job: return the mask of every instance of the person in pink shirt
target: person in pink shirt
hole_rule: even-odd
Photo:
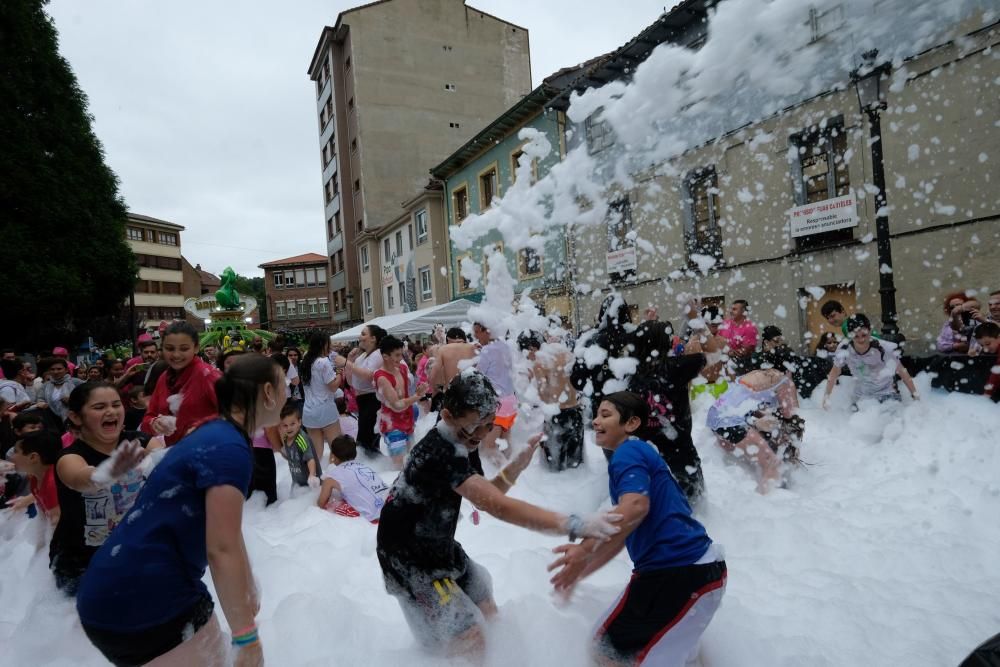
[[[728,354],[732,357],[746,357],[755,350],[758,340],[758,330],[755,324],[746,317],[749,306],[746,300],[740,299],[733,302],[730,308],[730,318],[725,320],[719,328],[719,334],[728,341],[729,349]]]
[[[63,359],[66,363],[68,371],[71,376],[75,373],[76,365],[69,361],[69,351],[64,347],[55,347],[52,352],[52,357]]]

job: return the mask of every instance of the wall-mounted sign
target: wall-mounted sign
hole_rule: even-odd
[[[384,286],[392,286],[396,284],[395,271],[395,267],[397,262],[397,258],[395,254],[393,254],[390,260],[382,266],[381,277],[383,287]]]
[[[635,271],[637,268],[637,258],[635,246],[631,246],[608,252],[606,256],[607,270],[609,274],[619,273],[620,274],[629,271]]]
[[[188,298],[184,303],[184,309],[196,317],[203,320],[212,318],[213,314],[223,310],[218,304],[214,295],[207,294],[200,297],[194,298]],[[249,316],[257,307],[257,300],[252,296],[240,295],[240,305],[244,316]]]
[[[857,226],[859,222],[856,203],[853,194],[843,196],[792,208],[788,211],[791,237],[801,237],[829,231]]]

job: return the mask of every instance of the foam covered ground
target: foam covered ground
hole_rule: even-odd
[[[759,497],[749,471],[716,448],[702,426],[705,404],[698,405],[696,433],[709,492],[698,513],[712,537],[726,549],[730,578],[724,604],[704,637],[701,660],[704,667],[789,666],[954,666],[976,645],[1000,630],[1000,575],[998,571],[1000,499],[1000,409],[977,397],[940,394],[922,385],[925,401],[851,414],[841,402],[825,413],[809,403],[803,458],[812,464],[796,473],[791,488]],[[375,554],[375,527],[315,509],[309,492],[289,498],[287,468],[279,461],[281,503],[265,510],[259,497],[248,504],[244,532],[263,598],[259,622],[269,665],[442,665],[447,661],[419,652],[395,601],[384,592]],[[484,517],[479,526],[462,520],[457,536],[471,556],[491,571],[501,615],[490,630],[487,665],[584,665],[591,624],[627,582],[630,566],[624,554],[582,585],[568,606],[554,602],[545,568],[558,541]],[[71,603],[58,595],[47,570],[45,550],[37,553],[30,539],[33,526],[24,518],[6,519],[0,525],[0,641],[5,665],[106,665],[85,639]],[[603,458],[590,440],[586,469],[550,475],[537,461],[523,476],[511,494],[555,509],[589,511],[608,501]]]

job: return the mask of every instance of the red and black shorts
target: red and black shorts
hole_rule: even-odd
[[[698,640],[718,606],[725,585],[727,573],[725,561],[718,561],[710,563],[671,568],[649,572],[635,573],[619,599],[600,624],[595,636],[598,652],[641,665],[648,657],[650,665],[673,664],[675,656],[681,665],[697,648]]]

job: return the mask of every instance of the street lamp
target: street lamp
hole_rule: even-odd
[[[904,339],[897,326],[897,316],[888,214],[880,120],[880,112],[886,108],[885,92],[882,88],[882,78],[892,70],[889,63],[876,64],[878,49],[873,49],[862,54],[862,65],[849,73],[855,87],[860,111],[867,116],[869,121],[873,176],[873,184],[877,191],[875,195],[876,211],[876,237],[879,268],[879,288],[881,304],[881,335],[884,340],[900,342]]]

